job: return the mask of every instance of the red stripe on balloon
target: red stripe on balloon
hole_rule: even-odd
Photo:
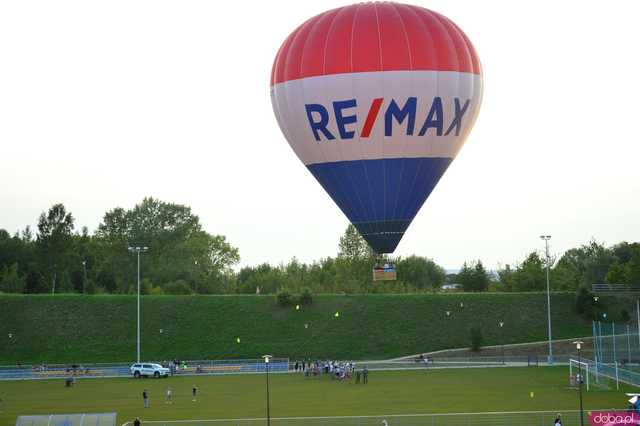
[[[384,98],[377,98],[373,100],[373,101],[364,124],[364,126],[360,136],[364,138],[368,138],[377,117],[377,115],[381,107]]]
[[[273,65],[271,85],[308,77],[348,73],[389,71],[393,70],[446,71],[463,72],[481,75],[481,66],[475,49],[465,34],[448,18],[424,8],[390,2],[373,2],[353,5],[331,10],[310,19],[296,29],[283,43]]]

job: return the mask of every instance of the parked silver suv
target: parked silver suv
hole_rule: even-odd
[[[157,378],[162,377],[168,377],[170,373],[170,370],[161,366],[161,365],[153,363],[136,363],[131,366],[130,370],[132,375],[136,378],[144,377],[148,377],[152,376]]]

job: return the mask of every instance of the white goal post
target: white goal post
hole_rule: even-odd
[[[586,390],[589,391],[590,387],[590,377],[589,364],[590,363],[573,359],[569,359],[570,375],[570,379],[572,382],[575,377],[575,385],[579,387],[580,379],[586,386]]]

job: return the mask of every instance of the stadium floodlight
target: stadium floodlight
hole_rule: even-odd
[[[578,374],[579,396],[580,422],[580,426],[584,426],[583,415],[583,404],[582,389],[582,385],[583,379],[581,371],[581,347],[583,342],[579,340],[573,342],[576,346],[578,353]]]
[[[503,331],[504,321],[500,321],[499,324],[500,329],[501,333],[501,347],[502,363],[504,366],[505,362],[504,343],[504,333]]]
[[[550,263],[549,250],[548,243],[551,238],[551,235],[541,235],[540,238],[545,241],[546,267],[547,294],[547,303],[548,337],[548,362],[551,366],[553,363],[552,340],[551,324],[550,305],[550,295],[549,272]]]
[[[135,247],[129,246],[128,248],[129,252],[136,253],[137,255],[137,362],[140,363],[140,301],[140,253],[149,251],[147,246],[141,247],[137,246]]]
[[[83,294],[85,294],[86,288],[87,273],[86,270],[86,260],[84,260],[82,261],[83,269]]]
[[[272,355],[267,355],[269,354],[261,356],[264,360],[265,364],[266,376],[266,387],[267,409],[267,426],[270,426],[270,404],[269,383],[269,369],[270,359],[274,356]]]

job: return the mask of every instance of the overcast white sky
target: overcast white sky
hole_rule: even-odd
[[[243,265],[286,261],[295,255],[304,262],[336,254],[339,237],[349,222],[296,157],[279,130],[269,102],[269,79],[273,58],[286,36],[304,20],[329,8],[345,5],[343,1],[83,1],[0,1],[0,227],[13,232],[37,221],[38,214],[60,201],[75,215],[78,228],[85,225],[94,231],[106,211],[117,206],[131,208],[146,195],[191,206],[209,232],[224,235],[240,250]],[[413,2],[448,16],[465,31],[477,48],[484,67],[485,89],[481,113],[467,143],[417,216],[395,253],[427,255],[446,268],[457,268],[466,260],[479,258],[490,267],[521,260],[529,250],[543,247],[539,234],[552,234],[552,251],[556,254],[594,238],[609,244],[640,239],[639,100],[640,3],[632,1],[605,2],[533,1],[506,2],[435,0]]]

